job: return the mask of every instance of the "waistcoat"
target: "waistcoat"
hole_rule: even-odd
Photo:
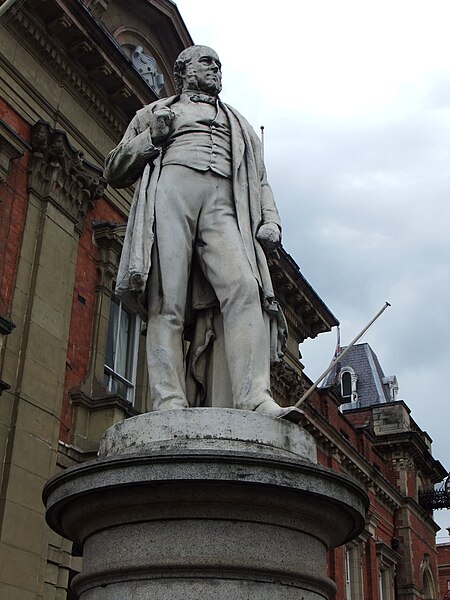
[[[162,166],[169,165],[182,165],[201,171],[211,170],[219,175],[229,178],[232,172],[231,153],[231,140],[230,129],[227,118],[216,102],[214,104],[201,101],[192,101],[187,94],[183,94],[178,102],[171,106],[171,110],[175,113],[170,134],[163,151]]]

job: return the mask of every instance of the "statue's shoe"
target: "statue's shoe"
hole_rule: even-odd
[[[182,398],[171,398],[160,403],[157,408],[154,408],[154,410],[163,411],[170,410],[183,409],[190,408],[188,403],[186,399]]]
[[[299,424],[304,414],[301,410],[294,406],[290,406],[282,409],[283,413],[278,416],[278,417]]]
[[[271,399],[267,399],[260,404],[256,407],[255,412],[260,412],[278,418],[282,418],[295,423],[299,423],[304,413],[300,410],[294,406],[286,407],[280,407],[275,401]]]

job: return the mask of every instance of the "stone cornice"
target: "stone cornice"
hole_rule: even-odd
[[[109,408],[116,407],[122,410],[127,417],[134,416],[141,414],[131,404],[118,395],[110,394],[100,397],[93,398],[82,392],[77,391],[70,394],[71,404],[75,406],[80,405],[91,411],[103,410]]]
[[[60,17],[47,24],[30,15],[24,10],[26,3],[23,8],[15,12],[8,25],[13,26],[35,55],[40,56],[46,67],[64,81],[64,85],[72,89],[74,93],[84,101],[118,137],[122,135],[127,122],[135,111],[143,104],[129,88],[115,75],[115,68],[111,65],[101,56],[92,56],[91,67],[83,72],[83,60],[90,52],[96,53],[97,49],[87,41],[74,48],[72,56],[58,42],[68,30],[75,26],[62,12]],[[125,115],[121,116],[124,111],[122,105],[128,101],[129,106],[125,111]],[[110,90],[102,90],[102,85],[108,83]],[[77,62],[72,61],[79,52]]]
[[[375,541],[376,553],[377,555],[384,565],[389,566],[393,565],[397,565],[401,560],[401,555],[386,544],[381,541]]]
[[[42,66],[55,75],[87,109],[97,115],[116,139],[120,139],[126,126],[136,111],[144,105],[157,99],[154,93],[131,63],[110,32],[94,15],[82,2],[69,0],[28,0],[10,15],[12,16],[5,24],[22,43],[27,45],[35,56],[41,57]],[[167,2],[154,3],[154,8],[168,24],[163,27],[174,28],[179,41],[172,40],[170,54],[176,56],[191,40],[176,7]],[[28,88],[32,88],[32,83],[25,82]]]
[[[173,0],[146,0],[144,8],[150,12],[146,14],[151,15],[150,11],[156,9],[160,15],[163,15],[170,20],[175,31],[179,38],[185,45],[186,47],[195,44],[186,28],[177,6]],[[99,19],[107,10],[112,0],[81,0],[84,5]]]
[[[291,335],[300,343],[306,339],[315,337],[320,333],[329,331],[334,326],[340,324],[303,276],[298,266],[292,258],[281,246],[277,251],[268,258],[269,266],[276,295],[281,304],[287,320]]]
[[[25,151],[30,150],[30,146],[23,140],[0,118],[0,184],[6,180],[9,170],[11,161],[21,157]]]
[[[83,160],[82,152],[76,150],[70,145],[65,132],[52,129],[48,123],[39,120],[32,128],[32,138],[31,142],[32,150],[28,171],[28,189],[44,202],[51,202],[73,221],[76,230],[81,233],[87,211],[92,207],[95,201],[103,195],[106,183],[102,176],[102,171]]]
[[[404,431],[385,435],[377,436],[373,444],[376,449],[384,456],[390,459],[392,463],[405,468],[419,468],[422,473],[431,479],[432,483],[438,483],[446,476],[447,472],[441,463],[433,457],[424,441],[419,433],[415,431]],[[393,456],[395,454],[395,458],[389,458]]]

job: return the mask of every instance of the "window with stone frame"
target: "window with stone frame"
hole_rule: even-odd
[[[147,403],[147,371],[145,361],[145,340],[141,334],[142,321],[138,315],[115,296],[114,292],[118,266],[127,225],[103,222],[94,222],[94,238],[98,248],[97,269],[99,280],[97,285],[95,327],[94,337],[97,341],[93,349],[92,366],[93,376],[96,381],[101,382],[101,387],[108,393],[119,399],[125,400],[126,405],[140,412],[148,410]],[[93,396],[98,397],[102,395],[101,389],[96,387],[93,381]]]
[[[133,404],[135,399],[137,359],[140,322],[139,317],[124,305],[122,301],[113,296],[110,301],[110,306],[104,368],[104,384],[108,391],[119,396]]]
[[[395,580],[395,573],[396,567],[399,557],[399,555],[387,545],[382,542],[377,542],[376,547],[378,567],[378,586],[379,600],[395,600],[395,588],[394,584]]]
[[[363,592],[362,554],[361,546],[358,542],[346,545],[344,553],[344,566],[345,600],[359,600],[364,597]]]
[[[379,568],[378,573],[379,600],[393,600],[394,596],[393,595],[394,590],[393,587],[393,578],[392,569],[388,567],[383,566]]]
[[[92,343],[88,373],[78,389],[71,393],[71,402],[75,407],[75,437],[79,448],[89,447],[86,440],[92,445],[97,442],[99,428],[104,428],[105,414],[113,415],[113,422],[148,410],[148,377],[145,358],[145,338],[140,334],[141,326],[140,317],[120,302],[114,293],[116,277],[126,229],[126,224],[103,221],[94,221],[93,226],[93,236],[97,249],[96,267],[98,278],[96,288],[93,320]]]

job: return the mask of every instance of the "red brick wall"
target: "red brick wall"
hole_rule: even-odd
[[[24,227],[27,204],[27,189],[26,185],[27,175],[28,152],[24,156],[11,162],[7,180],[0,187],[0,295],[0,315],[10,318],[14,286]],[[16,133],[26,142],[30,141],[31,131],[30,126],[8,105],[0,98],[0,118]]]
[[[360,427],[366,425],[370,423],[371,417],[371,411],[367,409],[368,410],[354,412],[350,413],[347,413],[347,419],[356,427]]]
[[[344,569],[344,549],[345,548],[341,547],[329,552],[328,565],[328,576],[336,583],[337,589],[335,600],[345,600]]]
[[[446,544],[440,544],[437,546],[438,556],[439,590],[439,598],[443,599],[448,590],[450,578],[450,543]]]
[[[80,239],[77,261],[67,356],[67,366],[61,414],[62,422],[60,436],[63,441],[69,442],[73,414],[68,392],[79,384],[86,375],[89,364],[94,313],[95,287],[97,282],[96,261],[96,248],[93,242],[92,222],[97,219],[119,223],[124,221],[123,216],[110,206],[105,199],[99,199],[86,218],[85,227]],[[27,184],[27,169],[29,152],[22,157],[11,162],[7,179],[0,187],[0,315],[10,318],[14,287],[28,203]],[[31,143],[31,127],[6,103],[0,98],[0,118],[25,141]]]
[[[103,198],[96,202],[94,208],[89,211],[86,217],[84,230],[81,236],[78,250],[72,308],[67,357],[67,365],[61,415],[60,439],[65,442],[69,442],[73,423],[73,409],[70,403],[69,392],[77,387],[87,375],[91,350],[95,302],[95,290],[98,279],[96,265],[97,249],[93,241],[93,221],[106,221],[118,223],[124,223],[124,218]]]

